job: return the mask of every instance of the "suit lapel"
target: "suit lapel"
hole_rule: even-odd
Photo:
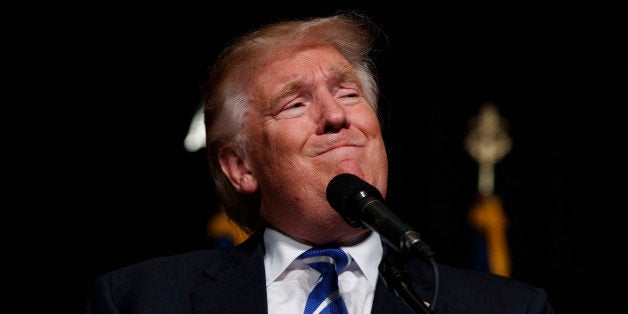
[[[415,313],[401,298],[392,291],[390,291],[384,282],[380,277],[377,282],[373,304],[372,309],[372,314],[385,313]]]
[[[401,314],[410,313],[416,313],[402,298],[394,292],[389,290],[382,278],[379,278],[378,281],[372,308],[372,313],[376,314],[380,313],[384,314],[389,313],[397,313]],[[441,300],[437,303],[436,313],[447,313],[447,304]],[[415,283],[413,285],[416,291],[421,291],[420,286]],[[432,296],[431,291],[426,293],[430,296],[430,301]],[[456,313],[465,313],[463,312],[453,312]]]
[[[265,283],[265,274],[263,260],[263,242],[260,231],[250,237],[246,242],[235,248],[221,252],[214,260],[207,262],[210,264],[204,272],[207,282],[190,293],[195,313],[267,313],[267,301]]]
[[[398,267],[402,266],[407,270],[408,278],[412,283],[412,288],[419,299],[429,302],[434,298],[434,287],[433,283],[434,277],[433,270],[426,262],[417,260],[412,258],[408,259],[403,257],[393,250],[390,250],[384,242],[383,244],[385,257],[389,257],[389,261]],[[403,297],[390,289],[382,276],[382,264],[380,264],[380,272],[375,293],[372,313],[415,313],[413,309],[407,304]],[[437,304],[436,313],[447,313],[447,304],[439,299]],[[381,262],[384,263],[384,258]]]

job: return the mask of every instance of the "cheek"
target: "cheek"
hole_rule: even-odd
[[[316,129],[318,124],[313,116],[312,109],[300,116],[286,119],[279,119],[270,121],[265,127],[265,133],[269,139],[287,143],[287,145],[293,145],[305,142],[311,135],[316,133]]]
[[[308,136],[308,132],[304,132],[304,128],[297,125],[286,123],[276,123],[275,125],[269,126],[264,130],[262,140],[259,148],[263,152],[267,152],[269,160],[280,158],[284,158],[293,153],[299,153],[305,142]]]
[[[369,107],[364,107],[358,113],[357,111],[352,120],[354,124],[366,134],[370,138],[377,138],[381,137],[381,132],[380,123],[378,118],[374,111]]]

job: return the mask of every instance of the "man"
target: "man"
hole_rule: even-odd
[[[323,271],[308,266],[311,259],[321,262],[320,257],[305,254],[308,259],[300,260],[301,255],[312,247],[338,247],[342,248],[344,270],[338,274],[338,293],[322,302],[319,311],[339,303],[341,313],[413,313],[415,306],[389,289],[392,285],[384,280],[379,272],[379,265],[389,251],[378,233],[365,228],[353,228],[333,209],[327,199],[326,189],[330,181],[339,174],[349,173],[358,177],[374,187],[385,197],[388,177],[387,155],[377,111],[378,94],[369,53],[375,39],[376,29],[366,17],[356,14],[340,14],[334,16],[270,24],[248,33],[228,46],[219,57],[204,88],[205,121],[208,159],[221,202],[230,218],[251,235],[245,242],[231,249],[198,251],[150,260],[115,271],[98,278],[94,294],[87,307],[86,313],[301,313],[310,307],[309,295]],[[429,264],[419,259],[401,259],[408,272],[417,298],[437,313],[553,313],[544,290],[503,277],[440,266],[439,276],[434,276]]]

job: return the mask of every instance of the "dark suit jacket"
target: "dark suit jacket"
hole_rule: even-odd
[[[85,313],[196,313],[267,313],[264,263],[263,263],[264,248],[262,234],[260,230],[239,246],[230,249],[196,251],[174,256],[152,259],[108,273],[97,278],[92,295],[88,302]],[[486,273],[453,268],[439,264],[440,287],[436,307],[436,313],[553,313],[544,290],[516,281]],[[421,300],[431,301],[434,295],[433,272],[429,264],[412,258],[405,264],[412,279],[414,290]],[[402,298],[388,289],[380,275],[375,293],[372,313],[415,313]]]

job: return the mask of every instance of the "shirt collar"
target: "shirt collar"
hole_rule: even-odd
[[[301,254],[312,246],[297,241],[271,228],[266,228],[264,232],[264,244],[266,249],[264,259],[266,278],[266,286],[271,283]],[[379,234],[372,232],[363,242],[350,246],[340,247],[349,254],[359,267],[369,282],[374,286],[376,286],[378,274],[378,267],[381,261],[383,253],[383,249]]]

